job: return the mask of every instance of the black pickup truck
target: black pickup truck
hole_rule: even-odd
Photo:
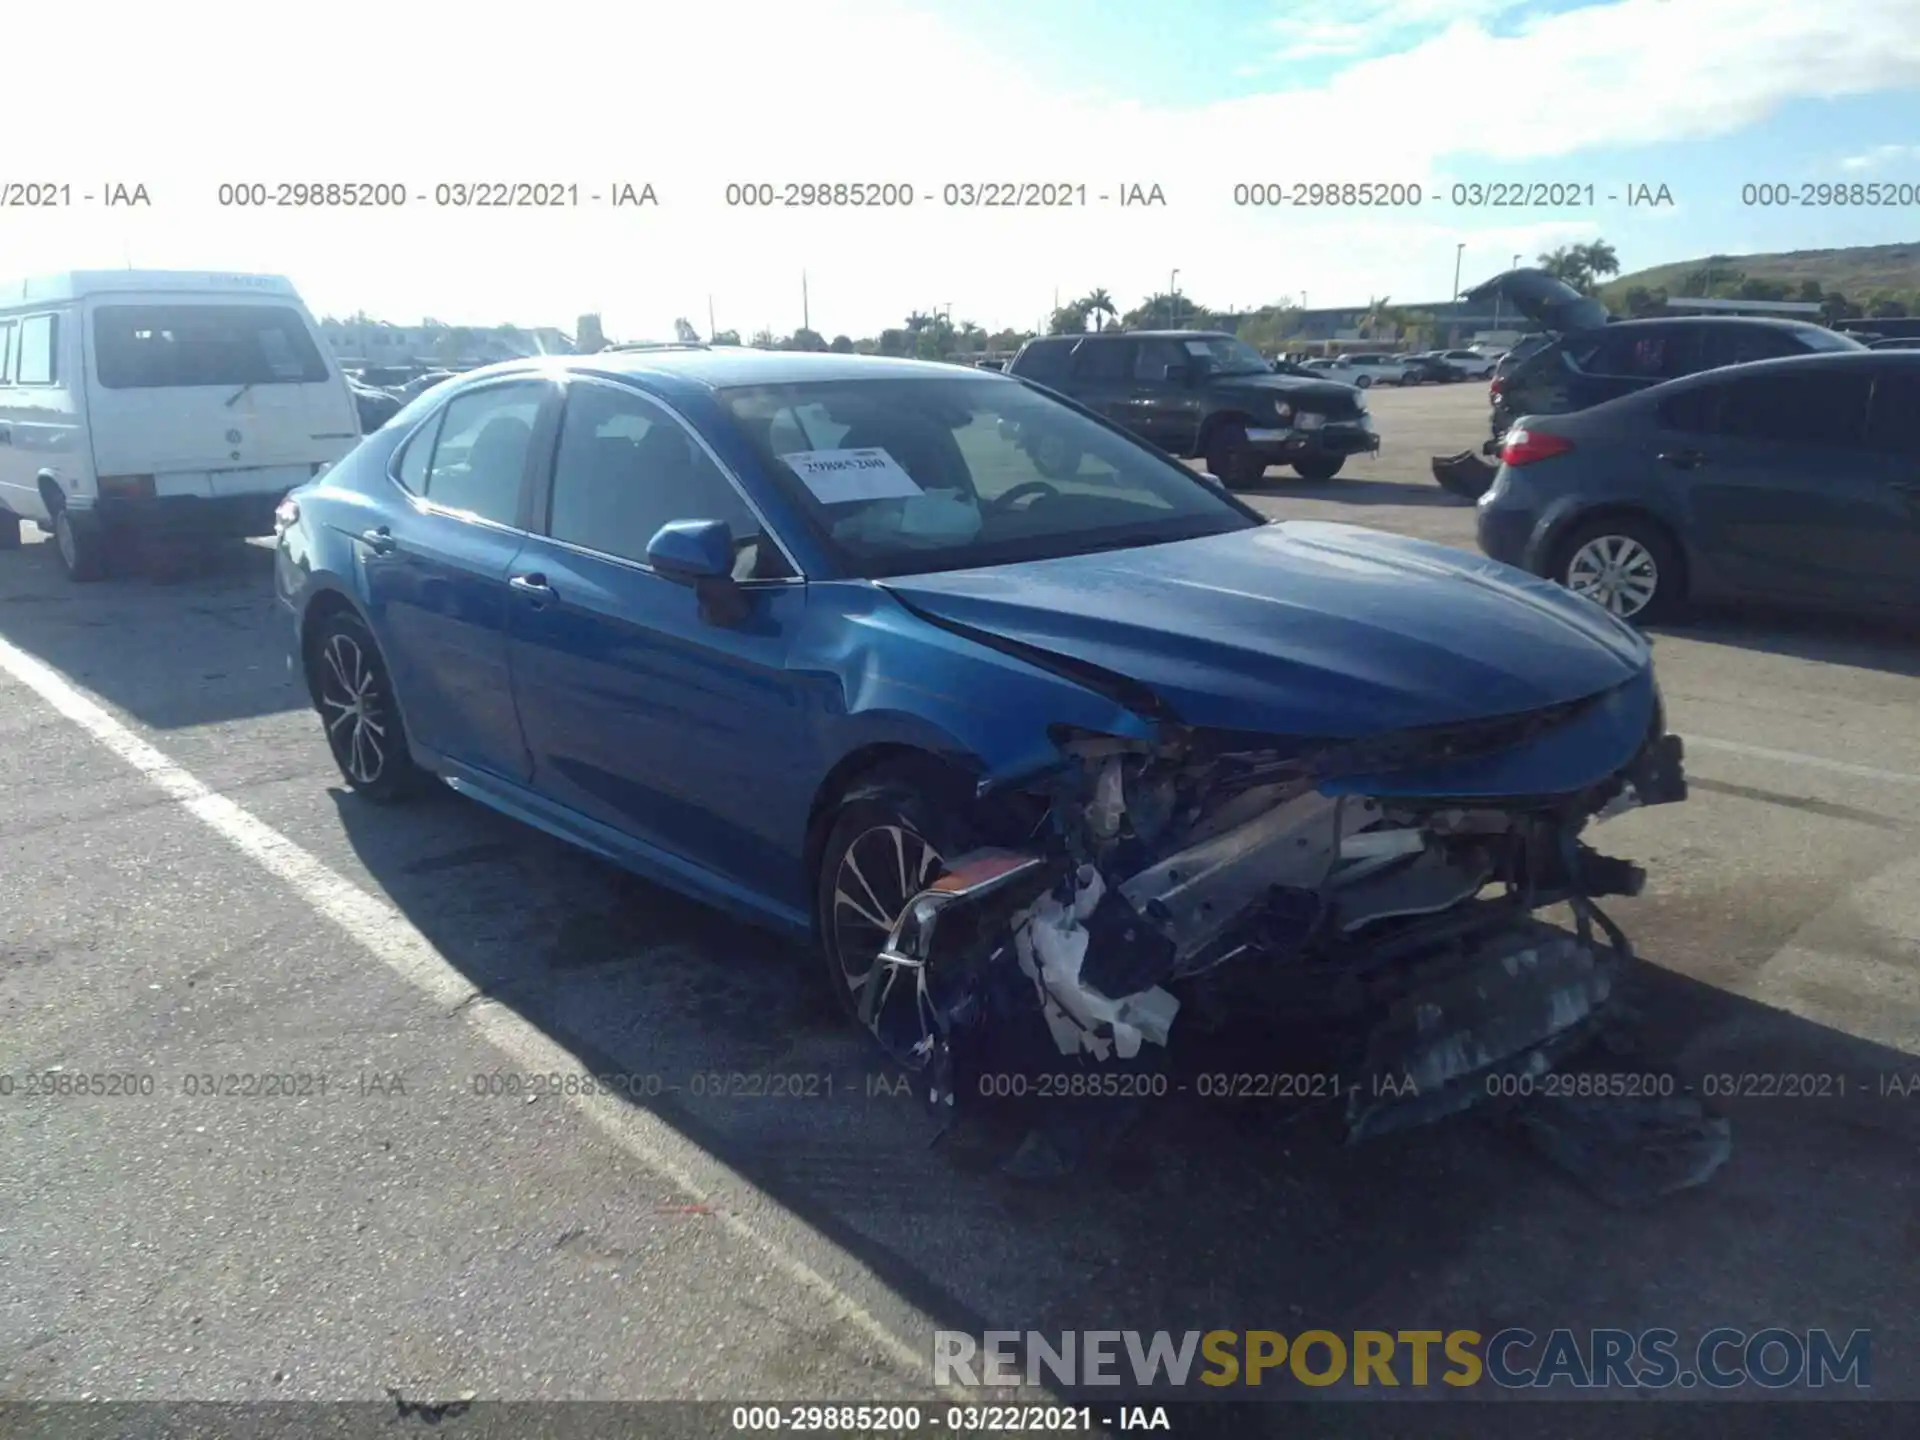
[[[1208,471],[1228,487],[1257,484],[1271,465],[1289,465],[1304,479],[1329,480],[1339,473],[1348,455],[1377,453],[1381,443],[1361,390],[1286,366],[1279,369],[1234,335],[1217,332],[1169,330],[1040,337],[1026,343],[1008,366],[1008,373],[1060,393],[1179,458],[1203,458]]]

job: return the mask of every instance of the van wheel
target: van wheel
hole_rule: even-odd
[[[19,549],[22,543],[21,532],[21,520],[10,512],[0,511],[0,551]]]
[[[311,643],[309,659],[316,702],[332,755],[344,779],[353,790],[380,804],[411,798],[425,788],[426,774],[413,761],[387,667],[371,632],[357,615],[343,612],[323,620]]]
[[[53,516],[53,533],[56,551],[63,569],[70,580],[76,583],[90,583],[104,578],[109,571],[110,547],[108,538],[101,530],[85,525],[76,526],[66,505],[62,503],[55,508]]]

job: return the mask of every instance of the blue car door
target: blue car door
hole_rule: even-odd
[[[390,509],[391,520],[354,537],[369,613],[383,646],[414,742],[461,766],[513,781],[524,781],[530,768],[512,692],[507,648],[508,576],[525,542],[536,434],[553,423],[559,388],[550,380],[518,378],[466,390],[452,398],[405,443],[390,473],[407,495]]]
[[[798,915],[808,903],[786,817],[802,813],[820,772],[805,687],[786,665],[808,593],[732,479],[685,421],[628,385],[584,377],[570,379],[548,483],[539,488],[537,532],[514,562],[509,626],[515,691],[532,758],[532,785],[541,795],[649,847],[670,868],[698,867],[727,890],[777,896]],[[738,620],[705,619],[695,590],[657,574],[646,563],[646,546],[662,525],[678,520],[722,520],[732,527],[746,606]]]

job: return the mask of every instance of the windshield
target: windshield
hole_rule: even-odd
[[[1140,443],[1016,382],[963,375],[955,378],[859,380],[722,390],[719,398],[848,570],[872,579],[1054,557],[1165,542],[1255,527],[1262,523],[1207,482]]]
[[[1271,372],[1272,365],[1251,345],[1230,336],[1186,338],[1182,343],[1189,354],[1205,361],[1208,371],[1215,375],[1233,375]]]

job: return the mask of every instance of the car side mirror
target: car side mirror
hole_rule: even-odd
[[[702,617],[712,623],[730,625],[746,618],[747,598],[733,577],[734,545],[730,526],[724,521],[695,519],[667,522],[655,534],[646,547],[647,562],[663,579],[695,589]]]

